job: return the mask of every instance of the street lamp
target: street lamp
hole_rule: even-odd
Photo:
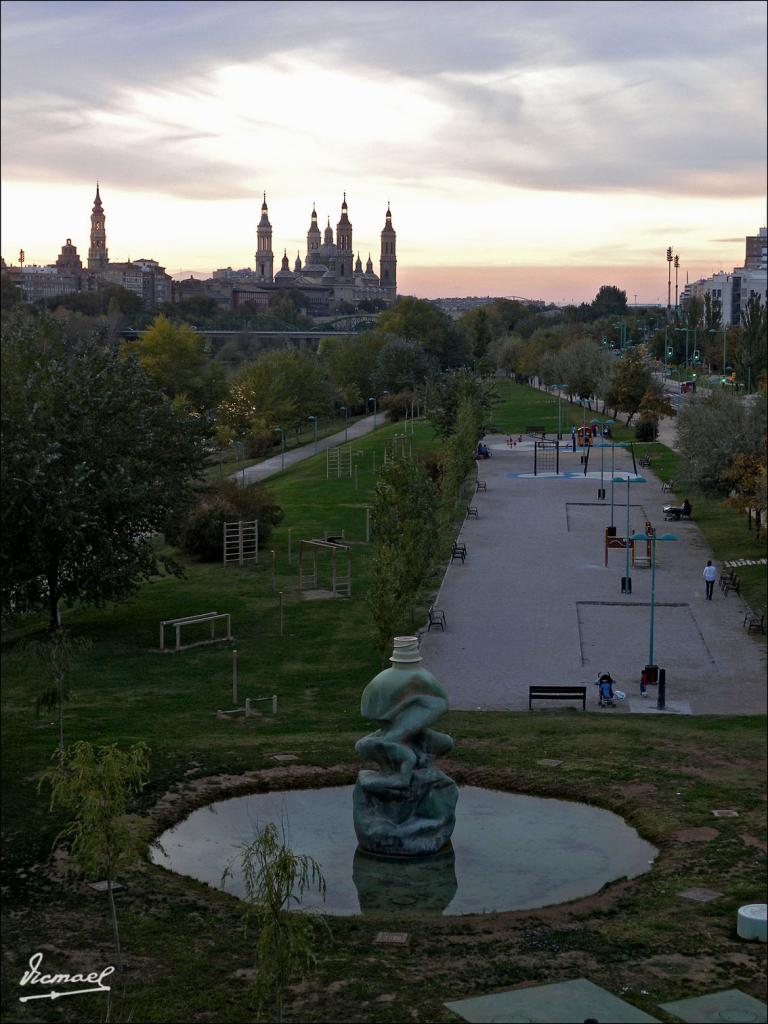
[[[279,432],[281,435],[281,470],[284,470],[285,448],[285,430],[281,427],[274,428],[274,432]]]
[[[318,448],[318,425],[317,416],[313,415],[308,416],[308,420],[314,423],[314,453],[317,454]]]
[[[561,395],[562,389],[565,385],[561,384],[552,385],[558,390],[558,441],[562,440],[562,408],[561,403],[562,393]]]
[[[346,406],[342,406],[340,411],[343,411],[345,415],[345,444],[348,440],[348,410]]]
[[[375,396],[369,396],[368,403],[373,402],[374,404],[374,429],[376,429],[377,421],[377,401]]]
[[[604,431],[605,427],[614,423],[613,419],[602,420],[598,419],[592,419],[591,424],[600,426],[601,438],[600,451],[601,449],[600,489],[598,495],[598,500],[605,500],[604,477],[604,450],[605,446],[604,441],[605,436]]]
[[[651,585],[650,608],[649,649],[648,667],[655,677],[657,669],[654,662],[654,629],[655,595],[656,541],[678,541],[677,535],[667,533],[657,536],[654,530],[652,534],[643,533],[633,534],[633,541],[651,541]],[[665,695],[660,688],[659,695],[659,708],[664,708]]]
[[[632,474],[627,473],[626,478],[619,476],[614,477],[613,482],[627,483],[627,504],[625,546],[626,544],[626,574],[622,581],[622,593],[627,594],[631,594],[632,588],[630,569],[630,510],[631,506],[630,499],[632,478]],[[648,481],[644,478],[639,476],[634,478],[634,483],[644,483]]]
[[[673,263],[675,271],[675,315],[677,318],[678,312],[678,281],[679,259],[679,255],[675,254]]]

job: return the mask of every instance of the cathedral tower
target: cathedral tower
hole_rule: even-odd
[[[337,225],[336,235],[337,245],[337,263],[336,267],[337,281],[342,285],[352,283],[353,269],[352,226],[348,218],[348,209],[346,199],[346,193],[344,193],[340,219]]]
[[[105,270],[108,264],[108,252],[106,246],[105,217],[99,193],[99,185],[97,181],[96,193],[91,218],[90,246],[89,246],[87,267],[90,272],[97,272]]]
[[[257,227],[257,251],[255,255],[255,262],[256,272],[260,281],[273,282],[273,269],[274,257],[272,247],[272,228],[268,216],[268,210],[265,192],[261,209],[261,219]]]
[[[317,214],[313,203],[310,228],[307,233],[307,250],[305,264],[316,264],[319,260],[319,254],[321,242],[321,237],[319,228],[317,222]]]
[[[391,211],[388,203],[384,228],[381,233],[380,278],[380,287],[386,293],[383,297],[390,301],[395,301],[397,292],[396,277],[396,233],[392,226]]]

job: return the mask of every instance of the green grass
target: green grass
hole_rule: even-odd
[[[442,1001],[523,982],[552,980],[584,974],[661,1019],[656,1001],[712,990],[712,980],[760,995],[763,951],[737,942],[732,927],[738,905],[763,898],[765,720],[759,717],[675,719],[566,712],[536,714],[450,712],[443,723],[457,741],[449,771],[461,782],[593,802],[621,813],[662,850],[654,870],[631,884],[614,886],[600,896],[550,911],[462,918],[332,919],[332,942],[320,949],[317,975],[289,995],[289,1018],[295,1020],[448,1021]],[[251,789],[298,784],[290,775],[276,775],[271,753],[292,750],[303,767],[327,772],[298,779],[307,786],[353,781],[355,769],[354,741],[370,727],[358,714],[362,686],[379,670],[364,596],[370,576],[370,550],[364,543],[366,510],[386,440],[403,428],[395,423],[353,443],[358,480],[326,480],[324,454],[297,465],[269,482],[287,517],[256,567],[243,569],[188,563],[186,579],[156,579],[124,606],[64,611],[65,625],[94,643],[78,660],[69,683],[74,696],[66,711],[66,739],[125,744],[144,739],[151,748],[151,779],[136,808],[145,814],[172,786],[179,795],[175,816],[209,797],[193,791],[192,779],[270,769],[271,774],[251,779]],[[16,650],[19,637],[41,634],[42,619],[3,635],[3,848],[5,899],[4,1020],[104,1020],[104,1010],[70,1000],[20,1009],[17,982],[30,954],[42,946],[57,971],[110,961],[110,928],[104,901],[52,872],[47,861],[62,818],[50,815],[36,785],[56,743],[56,727],[31,711],[42,682]],[[119,901],[125,957],[132,966],[118,992],[111,1020],[240,1021],[255,1017],[242,972],[253,968],[250,941],[242,937],[238,901],[145,863],[127,875]],[[279,694],[280,713],[246,721],[221,721],[214,711],[231,706],[231,647],[222,644],[164,656],[156,652],[159,620],[213,609],[231,612],[238,656],[240,699]],[[342,531],[353,544],[353,595],[350,601],[301,601],[296,594],[299,539],[322,536]],[[501,429],[513,431],[543,421],[550,397],[511,385],[498,412]],[[707,525],[719,544],[732,544],[739,525],[730,510],[697,510]],[[382,951],[371,942],[381,927],[412,932],[409,949]],[[725,893],[715,904],[687,903],[673,894],[691,885],[708,885]],[[428,425],[418,423],[411,444],[422,451],[435,445]],[[659,470],[675,473],[675,455],[656,445]],[[277,592],[285,593],[285,636],[278,633]],[[711,828],[709,841],[685,839],[680,830]],[[734,806],[739,819],[713,819],[711,808]],[[425,588],[413,625],[421,624],[431,591]],[[546,756],[564,760],[555,772],[535,764]],[[293,564],[288,564],[288,529],[292,531]],[[276,552],[273,588],[271,549]]]

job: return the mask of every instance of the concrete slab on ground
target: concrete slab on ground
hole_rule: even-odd
[[[495,1022],[535,1022],[542,1024],[580,1024],[590,1018],[615,1024],[629,1024],[633,1022],[654,1022],[656,1019],[584,978],[569,981],[506,991],[444,1004],[451,1011],[472,1024],[491,1024]]]
[[[588,707],[597,710],[597,674],[609,670],[634,711],[639,704],[640,672],[649,659],[651,570],[631,567],[632,594],[621,595],[621,577],[626,574],[625,551],[611,550],[605,567],[604,533],[611,520],[611,483],[605,480],[607,502],[597,500],[598,480],[579,474],[579,453],[561,451],[561,471],[572,476],[532,478],[533,453],[521,447],[508,449],[501,438],[487,438],[495,454],[480,467],[489,490],[472,495],[481,517],[464,521],[457,539],[467,544],[467,560],[450,563],[435,603],[446,612],[448,629],[424,634],[421,647],[426,666],[444,684],[453,708],[527,709],[529,685],[589,684]],[[659,530],[674,532],[679,541],[657,543],[654,636],[654,661],[667,670],[667,701],[671,712],[700,714],[766,713],[766,648],[742,629],[747,605],[735,594],[706,601],[702,569],[712,554],[695,522],[663,524],[662,507],[669,500],[651,470],[644,470],[648,482],[630,487],[630,530],[642,532],[647,518]],[[613,521],[619,537],[626,533],[626,485],[614,484]],[[623,449],[615,449],[616,474],[632,474],[631,456]],[[656,704],[653,692],[642,704]]]
[[[684,1021],[694,1024],[717,1024],[724,1021],[737,1022],[764,1022],[768,1020],[766,1004],[736,989],[726,991],[660,1004],[662,1009]]]

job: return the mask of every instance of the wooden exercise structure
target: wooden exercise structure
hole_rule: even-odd
[[[300,541],[299,562],[299,591],[318,590],[329,590],[333,597],[351,597],[352,568],[351,563],[351,550],[350,546],[335,539],[312,539]],[[331,573],[330,588],[318,587],[318,554],[331,553]],[[337,564],[337,556],[339,552],[346,552],[346,566],[341,568]],[[311,558],[311,567],[305,567],[305,555]]]

